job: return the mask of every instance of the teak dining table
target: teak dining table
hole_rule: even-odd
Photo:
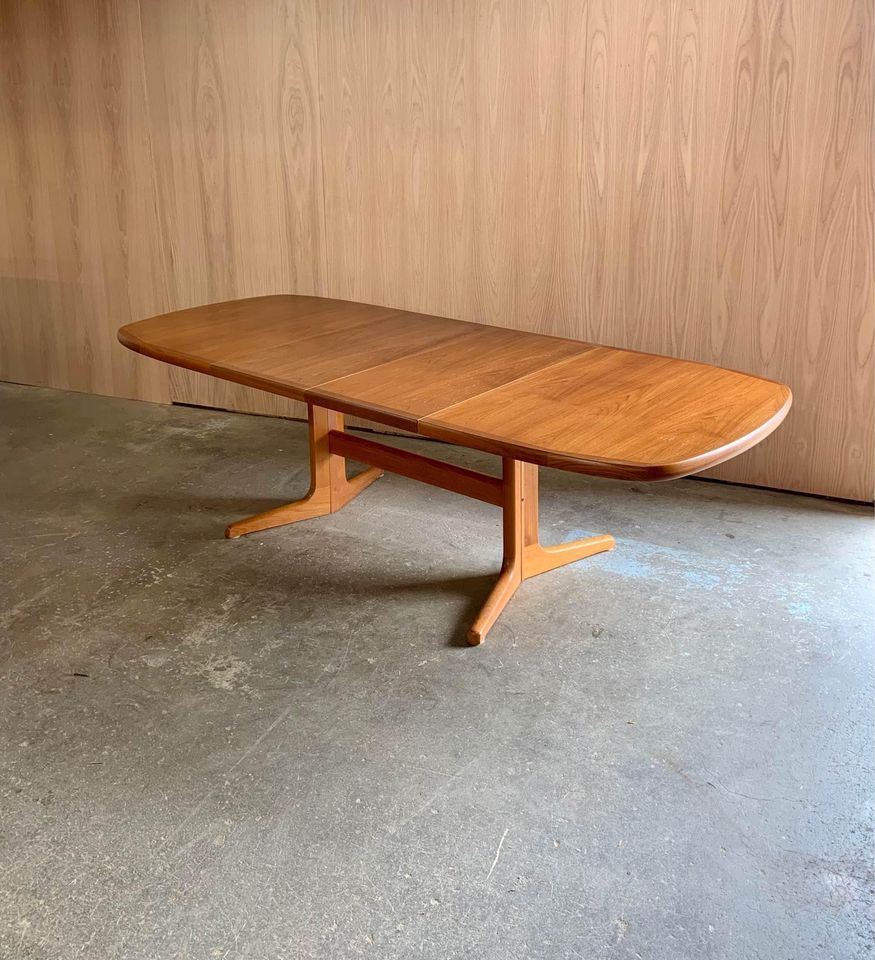
[[[774,431],[788,413],[792,394],[785,384],[716,366],[511,329],[326,298],[276,294],[180,310],[123,326],[117,336],[127,348],[161,361],[305,402],[308,406],[311,477],[310,493],[300,500],[230,524],[225,535],[230,538],[333,513],[388,471],[502,507],[504,557],[497,583],[467,635],[471,645],[480,643],[523,580],[615,547],[613,537],[607,534],[554,546],[541,546],[538,531],[538,465],[629,481],[663,480],[696,473],[742,453]],[[344,432],[344,413],[502,457],[500,478],[464,468]],[[346,474],[347,458],[370,466],[350,479]]]

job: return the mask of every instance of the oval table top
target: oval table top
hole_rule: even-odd
[[[119,340],[130,349],[158,360],[434,438],[529,462],[583,473],[632,480],[657,480],[693,474],[744,452],[776,429],[791,407],[791,392],[785,384],[708,364],[590,344],[579,341],[340,300],[296,295],[274,295],[200,306],[128,324],[119,330]]]

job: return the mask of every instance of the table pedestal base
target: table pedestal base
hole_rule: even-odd
[[[561,566],[613,548],[616,541],[608,534],[548,547],[540,545],[538,531],[538,465],[503,457],[502,478],[497,478],[348,434],[343,431],[343,415],[311,404],[309,410],[311,485],[308,495],[303,499],[233,523],[224,532],[230,538],[336,512],[383,474],[386,470],[502,507],[504,544],[502,568],[494,588],[468,633],[468,642],[473,645],[481,643],[522,581]],[[351,479],[347,479],[345,462],[348,457],[372,466]]]
[[[501,572],[493,590],[468,633],[468,642],[473,645],[481,643],[509,600],[523,581],[556,568],[614,548],[616,542],[611,535],[601,535],[548,547],[542,546],[539,541],[538,468],[536,464],[503,458],[503,526],[504,548]]]
[[[370,468],[350,480],[346,479],[345,458],[332,453],[329,446],[329,437],[332,430],[343,431],[343,415],[311,404],[309,410],[309,429],[311,484],[308,494],[302,499],[232,523],[225,529],[225,537],[232,539],[254,532],[331,514],[340,509],[383,474],[383,469]]]

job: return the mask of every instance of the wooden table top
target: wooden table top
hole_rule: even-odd
[[[535,463],[590,474],[636,480],[666,479],[697,472],[741,453],[771,433],[785,417],[791,402],[790,389],[781,383],[706,364],[588,344],[582,342],[345,301],[303,296],[277,295],[209,305],[158,316],[121,327],[118,339],[132,350],[169,363],[439,439]]]

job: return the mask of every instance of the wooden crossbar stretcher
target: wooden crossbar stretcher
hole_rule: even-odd
[[[336,512],[387,470],[501,507],[503,513],[504,559],[496,585],[467,635],[471,644],[481,643],[522,580],[615,547],[610,534],[549,547],[540,545],[538,533],[538,465],[630,481],[664,480],[696,473],[744,452],[774,431],[790,409],[791,391],[781,383],[712,365],[585,343],[579,341],[328,298],[279,295],[225,302],[178,311],[126,325],[119,330],[119,341],[134,351],[168,363],[305,402],[308,406],[311,486],[304,499],[230,524],[225,535],[231,538]],[[501,477],[494,477],[344,432],[345,414],[501,456]],[[346,459],[370,465],[363,473],[347,478]]]

